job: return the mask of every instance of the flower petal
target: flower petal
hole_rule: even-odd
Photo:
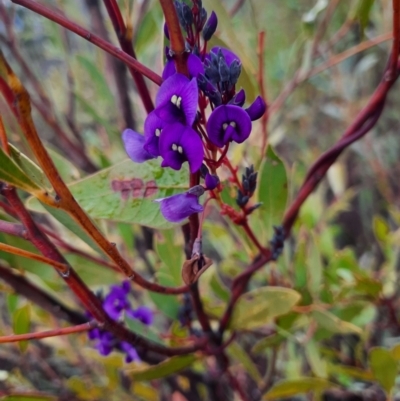
[[[266,104],[262,97],[258,96],[252,104],[246,109],[245,110],[248,114],[251,120],[254,121],[260,118],[265,112],[267,108]]]
[[[170,197],[154,200],[160,203],[160,209],[165,219],[171,222],[179,222],[187,218],[194,213],[198,213],[203,211],[203,207],[199,203],[198,197],[195,195],[187,193],[179,194]]]
[[[163,129],[167,124],[165,121],[158,117],[154,110],[147,117],[144,124],[144,134],[145,140],[144,149],[151,154],[156,157],[160,155],[159,148],[159,137]],[[159,130],[158,136],[157,134],[157,130]]]
[[[209,51],[216,54],[218,54],[221,49],[222,56],[223,55],[228,66],[235,60],[239,61],[240,63],[240,58],[234,53],[228,49],[221,47],[214,47]]]
[[[130,129],[125,129],[122,134],[122,138],[126,152],[130,158],[132,160],[137,163],[141,163],[156,157],[154,156],[144,149],[145,140],[144,136]]]
[[[233,140],[238,143],[241,143],[249,137],[252,125],[250,118],[246,112],[240,107],[232,105],[221,105],[212,112],[207,122],[207,130],[210,141],[218,147],[223,147],[228,142]]]
[[[189,164],[191,173],[197,172],[200,168],[202,164],[204,157],[204,151],[202,141],[200,137],[191,127],[187,127],[181,138],[180,144],[183,148],[183,152]]]

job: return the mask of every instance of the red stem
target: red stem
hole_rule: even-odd
[[[103,0],[105,6],[111,20],[122,50],[130,56],[137,59],[132,43],[132,38],[128,37],[126,27],[123,18],[116,0]],[[142,74],[130,66],[128,66],[130,72],[134,80],[146,111],[148,113],[154,110],[154,106]]]
[[[96,321],[91,321],[86,323],[70,327],[58,329],[49,330],[41,332],[33,333],[20,334],[16,335],[0,336],[0,343],[10,343],[31,340],[53,337],[88,331],[99,326]]]

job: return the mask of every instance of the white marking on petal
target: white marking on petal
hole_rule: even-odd
[[[178,149],[177,145],[176,144],[172,144],[172,150],[175,151]]]
[[[228,124],[227,123],[223,123],[222,127],[224,131],[225,130],[226,130],[228,126]]]
[[[184,153],[183,152],[183,150],[181,146],[177,146],[179,147],[177,149],[180,154]]]
[[[178,97],[176,97],[178,96],[174,94],[171,98],[171,103],[175,105],[176,105]]]
[[[181,107],[182,98],[181,97],[177,97],[176,107],[177,106],[178,108],[182,108]]]
[[[232,121],[228,124],[232,127],[235,128],[236,128],[236,122]]]
[[[155,130],[155,134],[158,138],[159,137],[161,133],[161,129],[156,128],[158,129]]]

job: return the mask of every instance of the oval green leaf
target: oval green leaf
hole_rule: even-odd
[[[397,374],[397,361],[389,350],[379,347],[375,347],[377,348],[372,348],[369,354],[369,362],[370,366],[375,378],[385,390],[389,394],[394,386]]]
[[[270,322],[276,317],[290,312],[294,305],[300,300],[301,296],[299,293],[291,289],[276,287],[264,287],[249,292],[240,296],[233,313],[229,328],[239,330],[249,330],[260,327]]]

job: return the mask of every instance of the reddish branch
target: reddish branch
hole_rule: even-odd
[[[25,341],[46,338],[84,332],[88,331],[99,326],[96,321],[90,321],[82,324],[70,327],[50,330],[35,333],[17,334],[5,336],[0,336],[0,343],[8,343]]]
[[[50,9],[32,0],[10,0],[14,3],[27,8],[49,19],[90,42],[127,64],[129,67],[142,74],[159,86],[162,82],[162,78],[154,72],[123,51],[85,29],[68,19],[58,12]]]
[[[116,0],[103,0],[105,6],[111,20],[122,50],[133,58],[137,59],[132,43],[132,39],[129,35],[118,5]],[[139,94],[147,113],[153,112],[154,106],[142,74],[130,66],[128,66],[130,72],[136,84]]]

